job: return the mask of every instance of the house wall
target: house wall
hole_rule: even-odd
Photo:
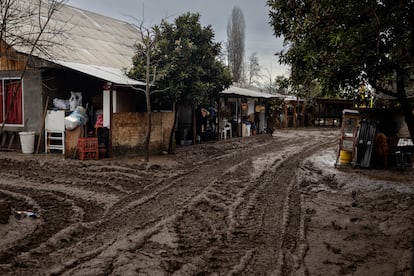
[[[127,112],[125,113],[117,113],[113,114],[112,144],[114,156],[125,155],[133,153],[143,153],[145,136],[147,124],[147,113]],[[150,143],[150,152],[159,152],[168,150],[169,144],[169,140],[174,120],[174,112],[157,112],[152,114],[152,127]]]
[[[24,94],[24,101],[25,123],[25,131],[35,131],[36,135],[39,135],[40,131],[42,131],[43,121],[43,109],[45,100],[42,94],[42,79],[40,71],[35,70],[26,73],[23,84]]]

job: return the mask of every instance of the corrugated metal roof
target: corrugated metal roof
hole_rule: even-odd
[[[123,73],[123,69],[132,67],[132,58],[135,50],[134,45],[139,41],[140,33],[138,29],[131,24],[91,12],[83,10],[66,5],[62,5],[62,7],[54,13],[48,25],[49,30],[63,30],[58,36],[45,34],[43,38],[56,42],[56,45],[48,51],[48,57],[40,53],[34,54],[41,58],[66,66],[72,69],[116,83],[114,80],[123,81],[117,84],[135,83],[139,83],[130,79]],[[31,50],[23,47],[16,47],[17,51],[28,54]],[[46,12],[45,7],[43,12]]]
[[[262,92],[244,88],[242,88],[235,86],[230,86],[229,88],[221,92],[220,94],[225,95],[234,95],[247,97],[258,98],[283,98],[286,96],[282,95],[276,95]]]
[[[117,84],[126,85],[131,85],[144,86],[145,84],[144,82],[138,81],[127,77],[122,70],[117,68],[100,66],[83,64],[79,63],[75,63],[60,61],[55,62],[58,64],[76,71],[84,73],[101,79],[107,81]]]

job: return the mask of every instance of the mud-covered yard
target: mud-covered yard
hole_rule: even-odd
[[[414,170],[362,170],[345,167],[335,168],[339,130],[300,129],[278,131],[274,136],[262,135],[179,148],[177,155],[153,156],[149,164],[144,164],[141,157],[90,161],[66,160],[58,155],[29,155],[0,152],[0,206],[10,206],[12,214],[0,227],[0,275],[230,275],[413,275],[414,207]]]

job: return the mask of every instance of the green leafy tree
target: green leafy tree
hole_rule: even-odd
[[[407,97],[407,91],[413,86],[409,79],[413,72],[413,21],[414,5],[412,1],[398,0],[344,0],[324,0],[318,1],[288,0],[268,0],[267,4],[270,9],[271,24],[276,36],[283,36],[287,49],[279,53],[280,62],[291,65],[291,77],[292,85],[308,85],[316,80],[324,91],[331,93],[337,93],[339,88],[349,85],[358,86],[358,77],[362,72],[366,72],[370,83],[377,91],[397,98],[400,104],[412,138],[414,138],[414,117],[412,113],[412,107]]]
[[[176,18],[173,24],[163,20],[160,25],[157,25],[152,28],[153,35],[151,39],[154,43],[150,53],[151,59],[150,69],[147,72],[147,67],[146,60],[139,50],[133,60],[133,67],[129,74],[130,76],[144,81],[148,73],[153,75],[149,78],[154,80],[153,85],[160,91],[162,91],[162,100],[167,101],[172,103],[175,109],[176,104],[192,105],[195,109],[200,104],[207,103],[217,98],[219,93],[231,85],[231,75],[219,58],[221,51],[221,47],[220,43],[214,42],[214,33],[211,26],[203,27],[200,23],[200,14],[186,13]],[[138,51],[141,46],[137,44]]]
[[[283,76],[277,76],[274,80],[274,84],[276,91],[277,92],[281,94],[287,95],[289,92],[289,87],[290,85],[289,80],[287,77]]]

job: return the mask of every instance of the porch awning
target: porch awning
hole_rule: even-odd
[[[91,76],[110,82],[114,84],[122,85],[139,86],[143,86],[147,85],[143,82],[132,79],[125,75],[125,74],[122,70],[118,68],[106,67],[102,66],[92,65],[62,61],[54,61],[54,63]]]
[[[242,97],[261,98],[282,98],[286,97],[282,95],[272,94],[262,92],[244,88],[242,88],[234,86],[230,86],[229,88],[221,92],[220,95],[233,96],[237,97],[244,96]]]

